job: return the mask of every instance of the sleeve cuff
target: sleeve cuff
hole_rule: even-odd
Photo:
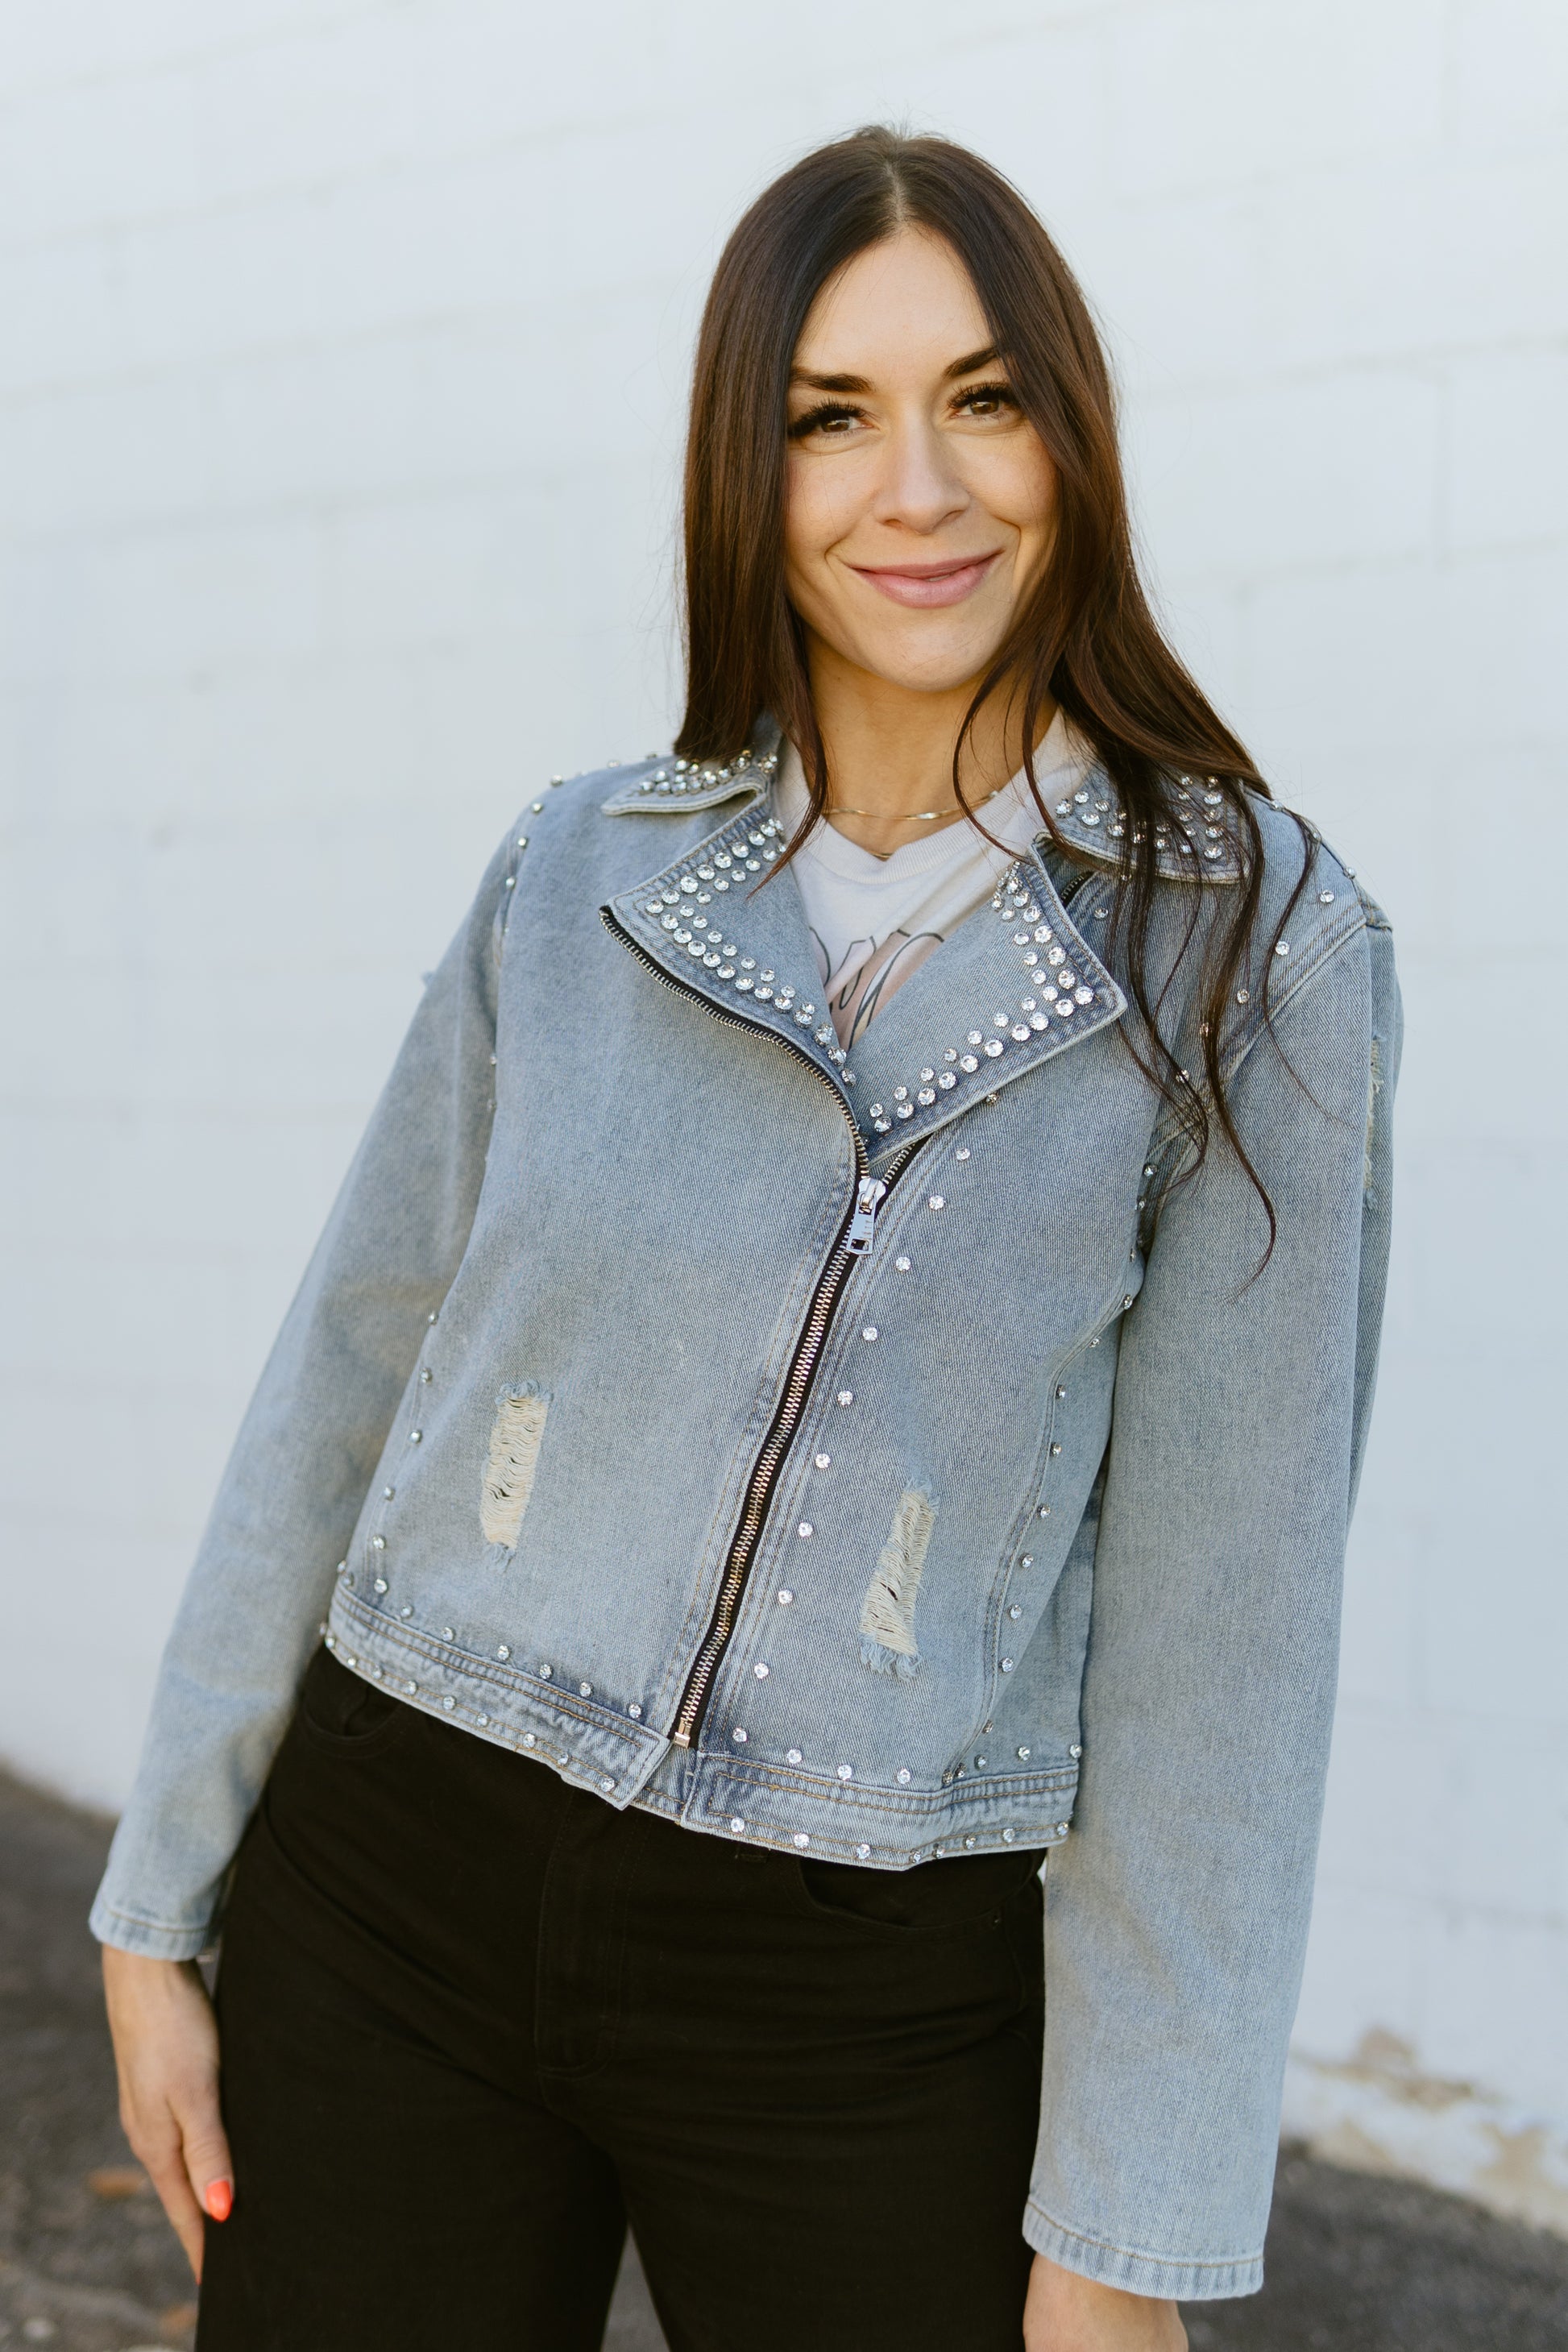
[[[1066,2269],[1109,2286],[1151,2297],[1198,2301],[1241,2296],[1257,2293],[1263,2284],[1263,2254],[1207,2259],[1181,2260],[1132,2250],[1073,2231],[1047,2214],[1032,2200],[1025,2210],[1024,2236],[1033,2249]]]
[[[180,1961],[203,1958],[214,1948],[215,1939],[210,1927],[181,1927],[146,1920],[119,1912],[100,1898],[93,1906],[89,1923],[92,1933],[100,1943],[125,1951],[155,1958]]]

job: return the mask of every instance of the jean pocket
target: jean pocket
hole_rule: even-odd
[[[904,1935],[952,1933],[998,1926],[1008,1906],[1037,1881],[1044,1853],[1028,1850],[929,1862],[895,1874],[803,1857],[796,1861],[797,1877],[808,1906],[817,1914]]]
[[[381,1751],[416,1719],[414,1710],[345,1668],[323,1644],[310,1661],[300,1694],[297,1721],[312,1745],[338,1754],[359,1755]]]

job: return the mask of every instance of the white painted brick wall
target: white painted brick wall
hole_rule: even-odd
[[[1119,354],[1144,536],[1175,631],[1272,773],[1364,873],[1396,922],[1412,1029],[1401,1108],[1399,1224],[1380,1411],[1352,1549],[1342,1714],[1291,2109],[1326,2145],[1418,2168],[1545,2219],[1568,2219],[1568,1597],[1560,1536],[1563,913],[1568,584],[1568,16],[1556,0],[833,0],[773,10],[726,0],[610,0],[549,15],[495,0],[56,0],[7,16],[0,77],[0,749],[4,775],[5,1467],[0,1749],[25,1770],[104,1802],[126,1787],[160,1640],[235,1421],[416,994],[493,841],[540,774],[668,740],[673,485],[689,332],[717,246],[745,196],[809,140],[871,116],[902,115],[969,137],[1022,182],[1081,268]],[[1448,2140],[1408,2094],[1410,2073],[1453,2082]]]

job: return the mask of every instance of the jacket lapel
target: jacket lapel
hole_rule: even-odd
[[[603,909],[604,919],[646,963],[730,1019],[785,1038],[841,1087],[872,1158],[913,1143],[969,1105],[1121,1017],[1127,1000],[1105,966],[1070,920],[1037,851],[1017,859],[985,902],[910,976],[847,1055],[826,1013],[824,987],[793,870],[760,887],[784,846],[784,831],[766,803],[759,801]]]
[[[613,898],[602,911],[608,925],[647,962],[728,1017],[784,1037],[805,1052],[837,1086],[847,1088],[847,1058],[825,1010],[823,988],[794,872],[787,869],[762,889],[785,840],[784,830],[763,802],[740,813],[644,882]]]
[[[1030,852],[1004,874],[993,897],[957,928],[894,994],[851,1051],[858,1113],[873,1157],[914,1143],[947,1118],[1122,1017],[1127,1000],[1108,970],[1070,920],[1037,853]]]

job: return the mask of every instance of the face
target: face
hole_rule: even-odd
[[[949,245],[925,230],[906,228],[853,258],[818,294],[799,340],[790,389],[785,531],[787,591],[811,637],[814,659],[826,654],[897,686],[921,692],[953,692],[983,675],[1050,555],[1056,475],[1045,447],[1019,408],[971,281]]]

